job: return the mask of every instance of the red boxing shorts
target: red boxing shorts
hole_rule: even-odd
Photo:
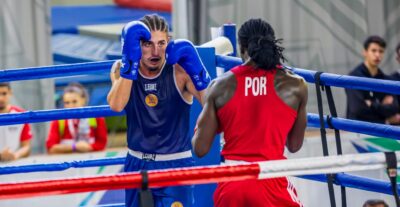
[[[273,207],[299,207],[303,206],[299,200],[295,189],[293,185],[285,178],[272,178],[274,179],[254,180],[240,181],[220,183],[217,188],[214,194],[214,205],[217,207],[241,207],[245,206],[260,207],[266,207],[264,206]]]

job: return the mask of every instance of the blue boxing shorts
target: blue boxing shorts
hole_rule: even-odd
[[[189,150],[190,156],[178,159],[168,159],[175,157],[173,156],[167,155],[163,158],[168,158],[167,160],[159,157],[165,155],[146,154],[139,152],[130,150],[126,158],[124,170],[126,172],[132,172],[144,170],[153,170],[175,168],[185,167],[189,167],[194,166],[194,160],[191,156],[191,152]],[[150,189],[152,193],[155,207],[189,207],[193,206],[194,202],[193,189],[195,188],[192,186],[177,186],[175,187],[153,188]],[[139,189],[125,189],[125,201],[126,207],[139,207]],[[189,153],[183,152],[187,155]],[[181,153],[175,153],[178,154],[183,154]]]

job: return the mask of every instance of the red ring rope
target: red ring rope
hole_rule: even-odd
[[[141,187],[141,175],[137,172],[133,173],[125,173],[113,175],[76,178],[26,182],[12,183],[4,183],[0,184],[0,199],[23,198],[37,196],[52,195],[85,192],[114,189],[133,188],[137,188]],[[232,166],[192,167],[188,168],[152,171],[148,171],[149,187],[162,187],[180,185],[205,184],[206,183],[233,181],[251,179],[257,179],[260,172],[259,164],[254,163],[250,164],[244,164]]]

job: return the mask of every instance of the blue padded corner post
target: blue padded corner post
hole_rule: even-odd
[[[236,31],[236,24],[224,24],[222,30],[223,30],[222,34],[230,40],[232,44],[233,48],[233,52],[231,56],[232,56],[236,57],[237,55]]]

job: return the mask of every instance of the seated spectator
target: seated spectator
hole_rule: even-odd
[[[27,157],[30,153],[31,149],[31,143],[32,135],[29,124],[21,124],[19,125],[14,125],[0,126],[0,161],[11,161],[16,160],[23,157]],[[23,112],[24,110],[16,106],[10,104],[10,99],[12,95],[12,91],[9,83],[0,83],[0,114],[10,113]]]
[[[393,95],[371,91],[346,89],[347,101],[347,118],[351,119],[379,123],[389,123],[388,119],[395,115],[398,110],[398,101]],[[391,79],[390,77],[385,75],[379,67],[378,67],[383,58],[386,46],[386,42],[380,36],[369,36],[364,43],[364,52],[363,50],[364,61],[348,74],[354,76],[381,79]]]
[[[363,205],[363,207],[389,207],[387,203],[385,201],[378,199],[369,199],[371,200],[367,200]]]
[[[105,148],[107,140],[107,130],[104,118],[85,118],[81,119],[71,119],[51,121],[50,130],[47,140],[47,149],[50,154],[68,153],[77,152],[87,152],[103,150]],[[88,94],[85,88],[80,83],[70,83],[64,90],[63,98],[64,108],[74,108],[87,106],[88,101]]]

